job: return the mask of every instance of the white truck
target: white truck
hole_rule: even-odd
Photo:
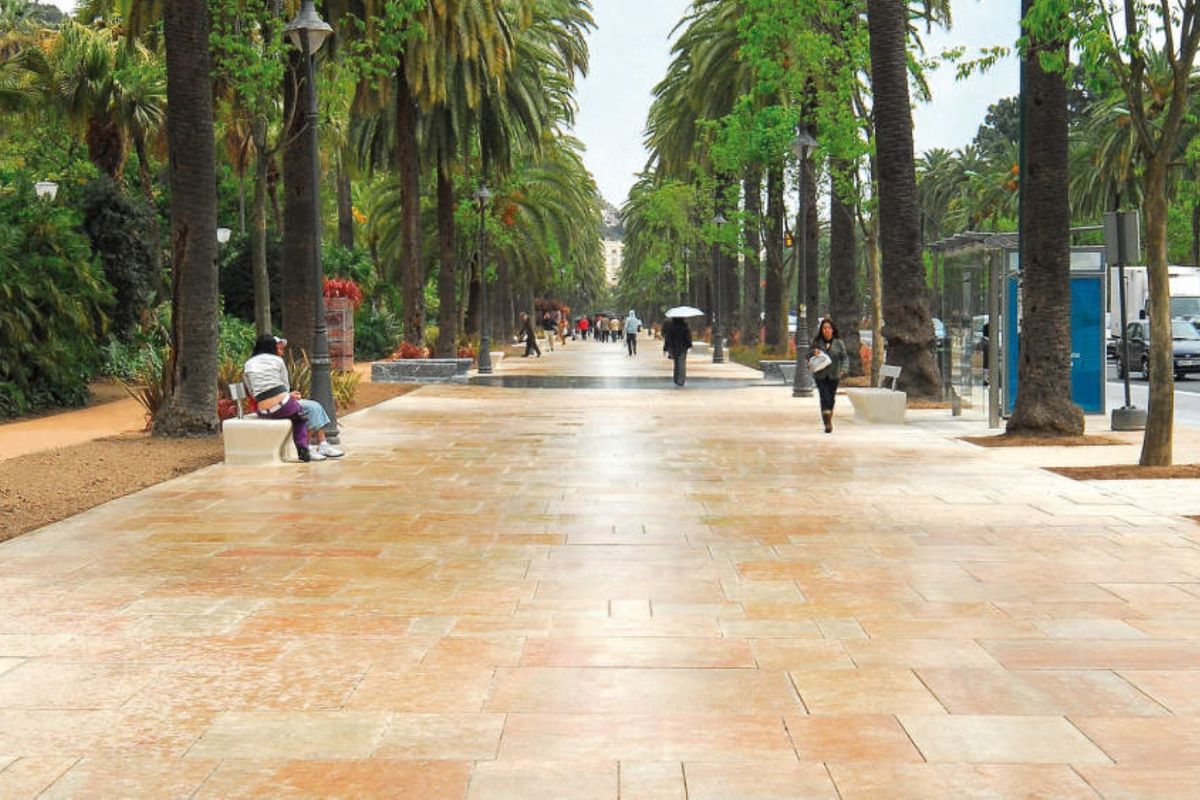
[[[1168,266],[1172,318],[1181,318],[1200,323],[1200,267],[1186,266]],[[1144,318],[1148,315],[1147,306],[1149,295],[1148,269],[1143,266],[1125,267],[1126,300],[1127,306],[1125,323]],[[1123,325],[1121,320],[1118,269],[1114,267],[1110,269],[1109,306],[1110,336],[1119,339]]]

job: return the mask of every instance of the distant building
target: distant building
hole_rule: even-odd
[[[617,286],[623,261],[624,242],[619,239],[605,239],[603,243],[605,256],[606,278],[609,286]]]

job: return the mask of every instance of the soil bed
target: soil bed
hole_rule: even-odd
[[[962,441],[978,446],[988,448],[1017,447],[1052,447],[1107,446],[1125,445],[1130,443],[1115,437],[1100,435],[1068,436],[1019,436],[997,435],[991,436],[960,437]]]
[[[1200,479],[1200,464],[1185,464],[1166,467],[1144,467],[1136,465],[1116,465],[1081,467],[1048,468],[1049,471],[1077,480],[1158,480],[1181,479]]]
[[[167,439],[139,433],[114,436],[67,447],[20,456],[0,462],[0,542],[67,518],[102,504],[221,461],[224,447],[219,436],[201,439]],[[358,386],[355,405],[344,413],[365,408],[419,389],[420,385],[395,385],[363,383]]]

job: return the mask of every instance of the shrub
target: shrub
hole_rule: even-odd
[[[220,361],[234,361],[240,366],[250,357],[257,334],[254,325],[238,317],[227,314],[223,314],[220,319],[219,329],[218,356]]]
[[[352,280],[343,278],[325,278],[323,290],[325,298],[345,298],[350,300],[352,308],[356,310],[363,304],[363,292],[357,283]]]
[[[229,243],[221,248],[219,279],[225,312],[247,322],[254,322],[254,291],[252,254],[249,236],[235,234]],[[282,248],[281,240],[268,231],[267,242],[267,256],[268,280],[273,324],[278,327],[282,319],[281,302],[281,274],[280,269]]]
[[[357,389],[362,378],[357,372],[339,370],[332,372],[332,386],[333,394],[336,405],[339,409],[347,408],[353,405],[356,397]]]
[[[357,248],[349,249],[337,243],[329,243],[322,250],[322,263],[323,271],[327,278],[347,279],[355,283],[368,295],[373,294],[377,284],[374,266],[367,250]]]
[[[131,380],[118,379],[125,391],[141,405],[145,412],[145,430],[150,430],[168,395],[168,382],[164,364],[169,361],[169,349],[157,350],[148,345],[143,345],[140,365]]]
[[[402,334],[402,326],[398,317],[392,312],[375,304],[362,306],[355,314],[355,354],[357,360],[374,361],[386,358],[396,349]]]
[[[396,350],[391,355],[388,360],[392,361],[422,359],[429,357],[429,352],[426,348],[407,342],[402,342]]]
[[[80,405],[88,398],[87,382],[100,362],[98,342],[109,326],[107,314],[113,303],[113,294],[87,240],[78,230],[79,216],[62,205],[40,201],[34,195],[32,178],[24,174],[0,171],[0,248],[0,364],[0,417],[12,417],[40,408]]]
[[[116,305],[112,312],[112,330],[117,337],[127,339],[133,336],[150,311],[163,284],[162,275],[155,273],[153,250],[160,245],[149,238],[153,211],[120,190],[108,176],[101,176],[83,188],[80,207],[83,215],[82,228],[100,262],[107,280],[115,290]]]

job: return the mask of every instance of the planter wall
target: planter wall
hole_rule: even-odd
[[[352,370],[354,365],[354,312],[351,302],[348,298],[328,297],[325,300],[325,314],[332,368],[336,370]]]
[[[465,382],[473,363],[472,359],[406,359],[397,361],[377,362],[372,363],[372,383],[440,383]]]

